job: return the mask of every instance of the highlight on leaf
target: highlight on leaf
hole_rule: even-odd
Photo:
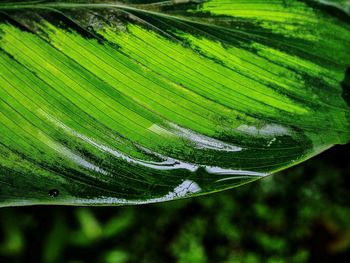
[[[91,205],[139,204],[165,201],[210,193],[242,185],[297,164],[337,144],[346,144],[350,138],[349,82],[350,54],[350,22],[348,1],[256,0],[161,1],[126,0],[122,2],[57,0],[53,1],[13,1],[0,3],[0,173],[1,179],[0,206],[44,204]]]

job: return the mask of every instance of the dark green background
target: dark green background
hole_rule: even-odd
[[[350,161],[350,145],[338,146],[303,164],[284,172],[241,187],[216,194],[191,199],[151,205],[120,207],[34,207],[6,208],[0,210],[0,262],[156,262],[306,262],[350,262]]]

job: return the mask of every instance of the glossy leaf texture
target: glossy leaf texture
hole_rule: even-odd
[[[0,2],[0,206],[44,204],[91,205],[139,204],[164,201],[209,193],[241,185],[299,163],[334,145],[348,143],[350,136],[349,82],[350,51],[350,29],[348,1],[247,0],[169,1],[136,0],[120,2],[86,1],[16,1]]]

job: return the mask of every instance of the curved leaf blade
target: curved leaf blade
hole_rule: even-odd
[[[348,142],[350,121],[347,80],[344,75],[350,64],[350,25],[348,17],[313,1],[227,1],[213,0],[202,2],[179,2],[110,4],[102,1],[61,1],[17,2],[1,4],[0,41],[0,172],[3,184],[0,195],[1,206],[36,204],[73,204],[78,205],[137,204],[164,201],[213,192],[244,184],[298,163],[336,144]]]

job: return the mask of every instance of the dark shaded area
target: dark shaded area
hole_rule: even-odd
[[[6,208],[0,210],[0,262],[169,262],[329,262],[350,262],[350,161],[350,145],[335,147],[317,157],[287,171],[238,188],[203,197],[152,205],[121,207],[39,207]]]
[[[95,39],[94,35],[89,32],[89,30],[90,29],[81,27],[80,25],[73,21],[62,13],[61,12],[42,12],[41,11],[40,16],[56,27],[61,29],[66,30],[69,32],[75,31],[76,32],[83,37],[87,39]]]
[[[329,15],[347,23],[349,23],[350,21],[350,17],[346,12],[345,10],[339,7],[333,6],[330,4],[324,3],[327,1],[320,1],[308,0],[304,0],[305,3],[313,8],[317,8],[323,12],[328,14]],[[336,3],[337,1],[333,1],[334,2]],[[331,1],[329,1],[329,2],[333,2]],[[342,2],[340,1],[338,1],[338,2]]]
[[[350,108],[350,68],[347,68],[345,78],[341,84],[342,86],[342,91],[343,89],[342,95],[344,99]]]
[[[59,194],[59,190],[55,189],[52,189],[48,191],[49,196],[55,198],[53,197],[57,197]]]
[[[31,33],[31,32],[28,28],[21,24],[10,16],[14,12],[10,12],[12,11],[6,12],[0,11],[0,23],[6,23],[12,25],[22,31]],[[1,34],[1,30],[0,32]]]

